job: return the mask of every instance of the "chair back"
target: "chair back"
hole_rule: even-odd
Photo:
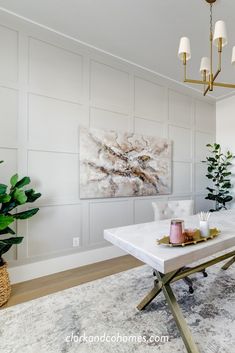
[[[194,201],[192,200],[178,200],[176,201],[164,201],[152,202],[152,204],[154,212],[154,217],[155,221],[166,219],[179,218],[183,218],[187,216],[193,215],[194,209]]]

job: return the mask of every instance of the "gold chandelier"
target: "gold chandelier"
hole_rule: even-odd
[[[215,27],[214,34],[213,31],[213,26],[212,7],[216,0],[204,0],[210,4],[210,58],[204,57],[201,59],[200,72],[202,75],[202,80],[195,80],[187,78],[187,62],[191,57],[190,40],[186,37],[182,37],[180,40],[178,55],[184,66],[184,83],[190,83],[195,84],[204,85],[204,97],[209,91],[213,91],[214,87],[217,87],[235,88],[235,84],[221,83],[216,81],[218,76],[221,71],[222,51],[223,47],[227,44],[227,34],[225,22],[220,20],[216,22]],[[218,66],[217,70],[215,74],[213,72],[213,43],[217,47],[218,51]],[[235,45],[232,52],[232,64],[235,65]]]

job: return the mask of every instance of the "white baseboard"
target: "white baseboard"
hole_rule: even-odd
[[[121,256],[126,255],[124,251],[114,246],[110,246],[101,248],[78,253],[46,260],[14,267],[9,268],[9,272],[10,278],[12,284],[21,282],[37,278],[67,270],[90,264]]]

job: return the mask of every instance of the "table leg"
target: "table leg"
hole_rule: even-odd
[[[154,282],[154,286],[152,290],[148,293],[138,305],[137,308],[139,310],[144,310],[152,301],[162,290],[162,283],[168,283],[181,271],[179,270],[175,270],[177,271],[173,271],[166,275],[164,275],[164,279],[160,278],[162,279],[160,281],[156,280]],[[155,271],[155,274],[158,275],[157,271]]]
[[[155,281],[155,286],[150,292],[142,301],[137,307],[139,310],[143,310],[162,290],[163,292],[169,307],[172,313],[183,340],[188,353],[200,353],[193,339],[192,335],[188,326],[173,292],[169,284],[182,279],[194,273],[201,271],[205,271],[205,269],[218,263],[230,258],[230,261],[223,266],[225,270],[235,262],[235,251],[233,251],[228,253],[212,259],[206,262],[196,266],[190,268],[184,269],[182,268],[164,275],[156,270],[155,271],[158,281]]]
[[[223,265],[222,269],[225,270],[227,270],[234,262],[235,264],[235,257],[233,257],[233,258],[229,260],[229,261],[224,264],[226,265]]]
[[[172,313],[182,338],[188,353],[199,353],[199,351],[195,343],[192,335],[184,317],[175,297],[175,296],[169,284],[165,284],[167,285],[163,285],[162,289],[166,299],[168,305]]]
[[[161,284],[158,283],[158,281],[154,281],[154,286],[152,290],[148,293],[138,305],[137,308],[139,310],[144,310],[150,303],[162,290],[162,288]]]

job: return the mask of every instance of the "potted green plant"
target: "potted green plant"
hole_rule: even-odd
[[[207,199],[215,202],[215,208],[210,210],[211,212],[218,211],[223,209],[227,209],[226,204],[234,199],[233,198],[230,192],[232,187],[231,180],[231,174],[230,168],[232,165],[232,160],[235,156],[229,151],[225,152],[227,153],[222,153],[220,144],[215,143],[213,144],[207,144],[210,154],[203,163],[207,163],[207,172],[206,177],[211,181],[212,185],[206,188],[209,192],[205,199]]]
[[[11,289],[9,279],[7,268],[7,263],[4,261],[3,256],[13,245],[22,243],[23,237],[21,236],[17,236],[15,231],[11,228],[15,221],[28,219],[38,212],[39,208],[34,208],[19,212],[19,207],[28,203],[32,203],[42,195],[31,189],[24,188],[31,183],[30,178],[26,176],[20,179],[19,178],[17,173],[11,177],[9,187],[4,184],[0,184],[0,307],[9,299]],[[5,236],[9,233],[9,237]],[[1,164],[4,161],[0,161]]]

